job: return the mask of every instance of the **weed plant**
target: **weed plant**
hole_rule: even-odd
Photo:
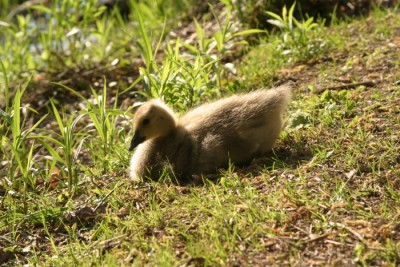
[[[282,36],[282,43],[281,52],[284,54],[293,54],[300,59],[309,58],[315,51],[318,47],[314,40],[308,36],[311,31],[319,26],[321,26],[314,22],[314,18],[310,17],[304,21],[300,21],[296,19],[293,15],[294,10],[296,6],[296,2],[295,1],[288,11],[285,5],[283,8],[281,16],[272,12],[266,11],[266,13],[274,19],[266,20],[271,24],[278,27],[280,29]],[[323,27],[323,21],[322,24]]]
[[[205,31],[197,20],[194,20],[196,28],[197,37],[197,41],[196,45],[191,45],[178,39],[170,42],[164,51],[166,55],[160,65],[155,60],[161,40],[160,38],[157,47],[153,49],[141,15],[135,8],[138,19],[141,37],[142,41],[137,43],[143,57],[146,67],[140,69],[141,75],[138,79],[143,79],[144,85],[144,89],[141,93],[146,99],[153,98],[161,98],[171,105],[175,105],[178,109],[184,111],[194,105],[209,99],[213,99],[221,94],[222,87],[222,80],[226,80],[228,76],[228,65],[223,65],[221,62],[225,55],[229,53],[233,48],[232,42],[234,38],[250,34],[262,33],[265,31],[254,29],[236,32],[232,32],[231,28],[230,13],[227,13],[224,23],[221,22],[218,15],[214,12],[212,6],[209,6],[213,12],[214,17],[218,24],[218,30],[209,37],[205,33]],[[242,42],[233,44],[247,44],[243,40]],[[182,52],[182,48],[188,50]]]
[[[309,17],[305,20],[296,19],[293,14],[297,3],[295,1],[288,11],[287,6],[283,6],[281,14],[274,13],[269,11],[263,11],[269,16],[268,23],[276,27],[278,31],[272,30],[267,37],[261,37],[261,45],[257,48],[253,49],[247,56],[245,67],[240,69],[241,75],[246,76],[253,74],[256,78],[257,84],[250,83],[248,87],[257,86],[270,86],[273,78],[276,74],[276,71],[295,62],[306,62],[311,59],[322,57],[328,53],[333,45],[338,46],[341,39],[338,35],[333,38],[320,38],[325,29],[325,24],[324,20],[316,22],[314,17]],[[261,55],[267,55],[268,60],[260,60]]]

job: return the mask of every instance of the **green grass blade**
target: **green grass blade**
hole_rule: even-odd
[[[201,51],[196,48],[196,47],[185,42],[181,42],[181,44],[191,52],[194,54],[199,54],[200,52]]]
[[[5,66],[3,62],[0,57],[0,63],[3,75],[4,75],[5,91],[5,105],[6,103],[5,111],[8,112],[9,112],[9,108],[10,102],[9,104],[10,99],[9,94],[9,82],[7,72]]]
[[[50,101],[52,106],[54,115],[56,119],[57,124],[58,124],[61,136],[65,137],[66,132],[65,131],[65,127],[63,122],[58,111],[58,110],[53,102],[54,101]]]
[[[99,135],[101,140],[104,141],[105,138],[103,133],[101,123],[97,116],[96,115],[95,110],[90,110],[88,113],[89,116],[96,130]]]
[[[172,62],[170,59],[167,59],[164,63],[162,70],[161,77],[161,84],[159,92],[159,95],[163,95],[163,93],[169,78],[170,78],[171,74],[171,70]]]
[[[45,7],[47,6],[41,5],[33,5],[35,6],[31,6],[30,9],[37,10],[44,12],[44,13],[53,14],[53,13],[52,9]]]
[[[167,19],[168,18],[164,17],[163,27],[161,32],[159,40],[154,51],[153,58],[155,58],[157,54],[163,40],[166,28]]]
[[[20,122],[21,124],[20,109],[21,95],[21,90],[19,89],[18,88],[14,97],[13,106],[12,126],[13,144],[13,146],[15,150],[19,146],[19,142],[21,133],[21,128]]]
[[[11,116],[7,113],[1,109],[0,110],[0,117],[5,119],[10,126],[12,123],[12,116]]]
[[[27,136],[40,125],[43,120],[49,115],[47,114],[45,115],[36,122],[33,126],[28,129],[29,130],[24,131],[23,136]]]
[[[144,76],[146,75],[142,74],[131,84],[131,85],[120,93],[121,95],[129,91],[133,88],[140,82],[142,81]]]
[[[70,125],[70,130],[72,133],[75,129],[76,125],[81,118],[87,114],[84,113],[79,115],[74,119],[73,119],[72,123]],[[71,118],[72,120],[72,115]]]
[[[288,22],[289,30],[293,30],[293,17],[294,9],[296,5],[296,0],[291,7],[288,14]]]
[[[57,82],[53,82],[53,84],[57,85],[69,91],[83,100],[87,101],[85,100],[88,100],[81,94],[75,90],[63,84]]]
[[[24,169],[25,174],[24,175],[25,179],[29,178],[28,177],[29,172],[32,166],[33,155],[34,143],[35,142],[33,142],[29,151],[27,159],[26,165]],[[29,182],[31,182],[30,180]]]
[[[281,22],[281,25],[284,25],[284,21],[283,20],[279,15],[269,11],[265,11],[266,14],[274,18],[278,21]]]
[[[51,146],[50,145],[47,141],[47,140],[52,142],[60,147],[63,145],[58,141],[52,138],[47,136],[43,136],[42,139],[46,139],[44,140],[46,141],[40,140],[39,141],[47,150],[53,158],[54,159],[60,162],[65,163],[64,159],[61,158],[59,152],[58,152]]]
[[[199,50],[203,52],[205,51],[205,32],[204,30],[198,22],[197,19],[194,19],[195,24],[196,28],[196,32],[199,45]]]
[[[253,34],[267,33],[268,32],[264,30],[254,29],[248,29],[250,30],[245,30],[232,34],[231,38],[239,36],[241,36]]]
[[[153,60],[153,58],[152,47],[147,34],[145,25],[141,14],[136,5],[134,5],[134,10],[138,20],[139,25],[140,35],[142,38],[143,42],[142,47],[141,47],[145,63],[148,68],[152,68],[151,67]]]

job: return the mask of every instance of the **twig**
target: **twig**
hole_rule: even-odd
[[[332,240],[326,239],[328,240],[324,240],[325,243],[329,243],[334,245],[341,246],[355,247],[357,245],[353,244],[343,243]],[[368,249],[372,250],[385,251],[390,251],[390,249],[379,247],[375,247],[367,245],[369,244],[364,243],[367,248]]]
[[[308,232],[300,227],[294,226],[292,227],[302,232],[307,235],[309,235],[309,232]]]
[[[92,247],[99,245],[102,246],[107,247],[107,245],[114,241],[115,241],[122,238],[127,237],[127,235],[125,234],[123,234],[106,240],[100,241],[99,240],[95,241],[92,245]],[[93,236],[92,236],[88,239],[91,240],[92,240]]]
[[[347,230],[349,232],[355,236],[359,241],[363,242],[364,240],[364,238],[357,232],[351,228],[343,225],[343,229]]]
[[[378,247],[374,247],[370,246],[367,244],[366,243],[367,248],[372,250],[385,251],[390,251],[390,249]]]
[[[317,93],[321,93],[326,90],[344,89],[348,89],[357,87],[362,85],[370,87],[375,86],[375,83],[371,81],[365,81],[365,82],[347,83],[348,84],[330,86],[326,87],[323,87],[316,90]]]
[[[137,248],[136,247],[132,248],[132,249],[128,255],[124,260],[126,262],[132,262],[132,261],[135,257],[135,256],[139,254],[139,252]]]
[[[104,202],[116,189],[122,185],[124,184],[122,183],[118,184],[102,199],[101,200],[97,206],[93,209],[93,212],[97,212],[96,211]]]
[[[299,246],[300,245],[294,242],[298,242],[300,240],[299,238],[295,238],[284,236],[275,236],[276,239],[282,242],[285,242],[293,246],[298,248]]]
[[[6,241],[11,244],[15,246],[15,245],[22,246],[20,247],[25,246],[25,244],[15,241],[12,240],[2,235],[0,235],[0,239],[4,239],[2,240]]]
[[[305,240],[304,241],[308,243],[316,241],[320,239],[322,239],[326,237],[330,234],[332,233],[329,232],[318,236],[316,236],[316,237]]]
[[[364,240],[364,238],[357,232],[351,228],[343,224],[339,223],[331,223],[331,225],[336,225],[338,227],[346,230],[356,237],[359,241],[363,242]]]

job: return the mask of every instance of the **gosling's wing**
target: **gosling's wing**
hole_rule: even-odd
[[[241,128],[246,127],[252,128],[263,122],[268,116],[277,112],[282,113],[291,97],[291,88],[287,86],[283,86],[268,90],[259,90],[244,94],[239,94],[210,103],[202,105],[190,111],[180,119],[181,124],[190,128],[204,128],[209,130],[212,129],[231,127],[237,126]]]

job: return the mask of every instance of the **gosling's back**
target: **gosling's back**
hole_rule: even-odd
[[[291,96],[291,88],[284,86],[275,89],[254,91],[250,93],[236,95],[211,103],[203,105],[189,112],[178,121],[190,134],[195,146],[193,156],[197,159],[193,169],[193,173],[206,173],[215,172],[216,168],[225,167],[230,162],[240,164],[248,163],[254,158],[262,155],[270,150],[278,137],[282,126],[282,114]]]

